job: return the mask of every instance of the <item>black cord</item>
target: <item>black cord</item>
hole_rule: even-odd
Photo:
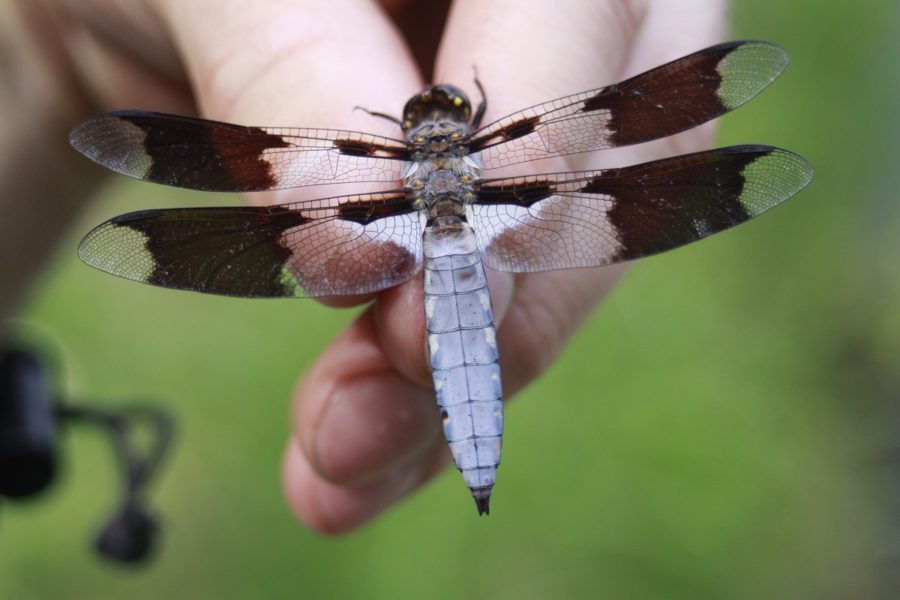
[[[162,408],[150,405],[135,405],[116,410],[80,404],[76,405],[59,404],[55,410],[60,422],[78,422],[89,423],[100,427],[108,433],[114,446],[115,454],[126,483],[124,501],[129,502],[154,477],[164,460],[174,437],[175,423],[170,414]],[[134,427],[142,422],[148,424],[153,432],[151,444],[142,455],[131,439]]]

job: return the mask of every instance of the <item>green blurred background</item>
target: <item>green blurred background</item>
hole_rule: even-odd
[[[746,0],[733,2],[734,36],[781,42],[792,54],[792,67],[770,90],[720,124],[720,144],[761,142],[782,146],[804,154],[818,168],[814,184],[782,208],[735,231],[639,264],[584,326],[552,369],[508,410],[504,462],[490,518],[478,518],[457,473],[449,472],[359,533],[328,540],[297,525],[282,499],[278,470],[288,427],[288,399],[298,374],[355,314],[303,301],[245,301],[166,291],[111,278],[78,263],[73,250],[81,234],[104,218],[134,208],[211,201],[115,178],[101,199],[75,227],[22,319],[58,346],[71,394],[113,404],[128,398],[160,397],[179,416],[180,434],[174,458],[153,492],[165,526],[162,551],[148,569],[110,568],[84,549],[92,530],[113,503],[117,483],[104,438],[81,430],[65,438],[65,474],[52,493],[27,505],[4,505],[0,514],[0,598],[492,597],[501,598],[591,597],[653,599],[746,598],[893,598],[900,564],[896,503],[900,381],[900,174],[900,10],[896,1]]]

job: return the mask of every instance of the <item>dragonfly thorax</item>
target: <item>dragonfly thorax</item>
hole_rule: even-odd
[[[427,211],[430,217],[438,214],[437,209],[438,205],[444,203],[453,203],[461,207],[474,201],[476,197],[475,190],[475,182],[481,177],[481,167],[472,157],[464,156],[460,158],[438,157],[415,162],[406,175],[405,182],[413,197],[413,204],[417,209]]]
[[[416,127],[408,131],[407,138],[413,149],[412,155],[413,159],[419,161],[434,157],[461,157],[469,152],[468,143],[468,124],[450,119],[440,119],[438,120],[426,120]]]

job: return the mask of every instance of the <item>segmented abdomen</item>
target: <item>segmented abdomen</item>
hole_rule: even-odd
[[[472,228],[460,217],[440,217],[439,222],[428,227],[424,233],[425,309],[429,353],[437,399],[443,421],[444,433],[454,460],[471,491],[481,513],[488,512],[488,502],[500,460],[503,423],[502,393],[496,337],[490,297],[484,270]]]

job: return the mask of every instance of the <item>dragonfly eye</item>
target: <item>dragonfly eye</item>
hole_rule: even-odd
[[[451,85],[444,84],[428,88],[408,101],[403,112],[403,123],[404,129],[409,130],[429,121],[449,120],[460,123],[467,123],[471,116],[471,105],[465,94],[458,88]]]

